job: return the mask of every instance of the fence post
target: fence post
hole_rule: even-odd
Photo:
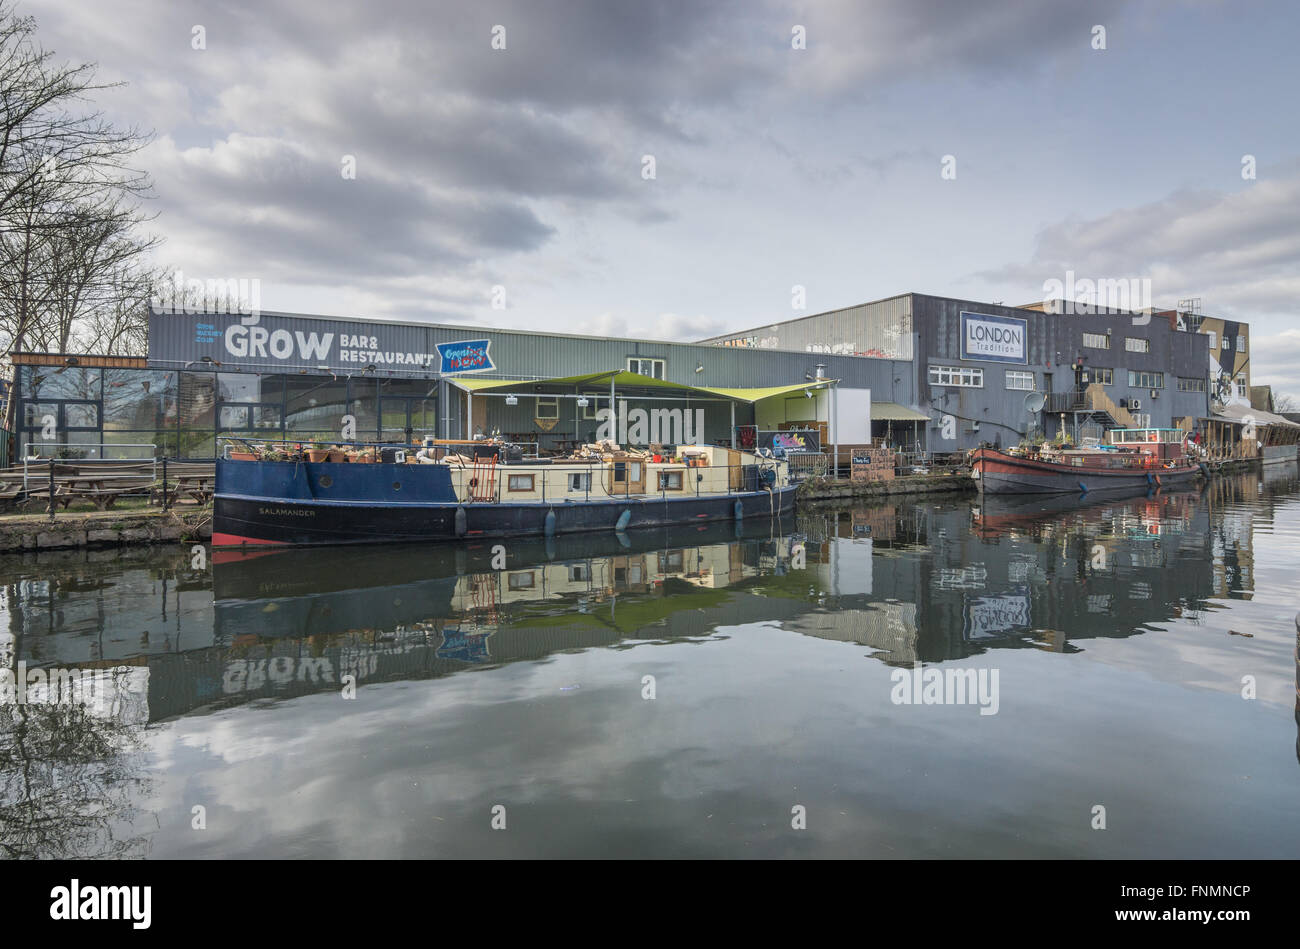
[[[56,508],[55,499],[54,459],[52,455],[49,461],[49,476],[48,480],[49,486],[49,504],[48,513],[50,521],[54,522]]]
[[[163,508],[164,512],[169,511],[169,498],[167,486],[167,457],[165,454],[162,459],[162,490]]]

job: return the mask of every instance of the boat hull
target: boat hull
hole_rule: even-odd
[[[1076,494],[1103,491],[1157,489],[1176,485],[1185,486],[1201,476],[1200,466],[1190,465],[1172,468],[1114,469],[1085,466],[1069,466],[1021,458],[982,448],[972,460],[972,472],[981,494]]]
[[[416,484],[409,467],[370,465],[320,466],[334,469],[331,491],[347,476],[363,475],[377,486],[396,485],[395,478],[403,478],[401,492],[415,499],[399,501],[379,494],[367,498],[360,486],[353,486],[351,498],[324,497],[317,471],[288,471],[300,466],[219,461],[217,493],[214,502],[212,543],[215,548],[293,546],[439,541],[562,534],[734,520],[738,502],[743,519],[793,514],[796,485],[759,491],[675,498],[659,495],[517,503],[438,501],[436,494],[447,495],[446,486]],[[302,469],[317,467],[304,463]]]

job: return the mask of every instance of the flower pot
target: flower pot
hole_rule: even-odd
[[[345,452],[339,449],[332,449],[328,451],[326,460],[333,463],[340,463],[347,462],[348,458]]]
[[[330,451],[325,449],[308,449],[306,453],[308,461],[314,463],[329,461]]]
[[[230,460],[247,461],[256,461],[258,457],[257,455],[251,452],[238,452],[232,451],[229,455]]]

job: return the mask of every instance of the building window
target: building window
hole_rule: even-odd
[[[1128,374],[1129,386],[1133,388],[1154,389],[1164,388],[1163,372],[1138,371],[1130,370]]]
[[[1202,378],[1196,378],[1178,377],[1178,391],[1184,392],[1205,393],[1207,386],[1206,380]]]
[[[522,590],[533,589],[535,585],[534,571],[515,573],[508,574],[507,585],[509,590]]]
[[[664,471],[660,473],[660,489],[678,491],[683,489],[683,471]]]
[[[1125,347],[1128,352],[1146,353],[1150,353],[1150,340],[1146,338],[1125,337]]]
[[[983,370],[976,368],[930,366],[929,371],[929,381],[931,385],[939,385],[969,387],[983,387]]]
[[[1006,389],[1010,390],[1035,391],[1035,374],[1031,371],[1005,371],[1005,385]]]
[[[534,474],[513,474],[508,476],[508,490],[512,492],[534,492]]]
[[[1209,349],[1217,349],[1217,333],[1213,330],[1205,332],[1209,339]]]
[[[1091,369],[1093,381],[1106,386],[1113,385],[1113,368],[1103,368],[1095,367]]]
[[[1236,351],[1239,353],[1245,353],[1247,350],[1247,340],[1245,335],[1238,335],[1236,338]]]
[[[1110,349],[1111,337],[1105,334],[1083,333],[1083,340],[1082,344],[1085,348],[1104,349]]]
[[[569,490],[577,492],[582,491],[584,492],[590,489],[591,479],[591,473],[571,473],[569,476]]]
[[[650,358],[628,357],[627,366],[628,371],[656,379],[665,379],[665,360]]]
[[[1236,393],[1238,397],[1244,398],[1248,398],[1248,387],[1247,382],[1244,376],[1238,376],[1235,381],[1236,387]]]
[[[587,396],[587,405],[582,407],[582,418],[585,420],[593,420],[597,419],[597,413],[602,407],[602,403],[599,399]],[[607,404],[608,399],[604,400]]]
[[[549,398],[538,397],[536,400],[535,413],[535,418],[540,419],[559,419],[558,398],[553,397]]]

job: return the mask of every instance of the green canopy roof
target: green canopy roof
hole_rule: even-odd
[[[502,380],[477,377],[448,377],[448,381],[469,392],[500,390],[527,391],[528,387],[536,385],[608,389],[611,383],[617,388],[652,388],[715,396],[734,401],[752,403],[768,398],[809,389],[823,388],[837,381],[828,379],[784,386],[749,388],[736,388],[692,386],[651,377],[623,370],[612,370],[607,372],[533,380]]]

